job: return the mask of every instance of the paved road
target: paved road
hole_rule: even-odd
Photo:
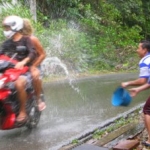
[[[73,82],[73,89],[67,81],[62,82],[50,83],[45,84],[44,87],[45,94],[47,106],[46,110],[42,114],[40,122],[37,128],[30,131],[25,128],[16,129],[7,131],[0,131],[0,150],[58,150],[61,146],[66,144],[70,142],[75,138],[79,137],[98,127],[103,124],[111,118],[116,116],[130,109],[143,102],[148,95],[145,91],[136,98],[133,101],[129,107],[113,107],[111,104],[111,96],[115,88],[119,85],[121,81],[132,79],[138,77],[137,74],[132,73],[128,74],[117,74],[105,75],[89,78],[80,79]]]

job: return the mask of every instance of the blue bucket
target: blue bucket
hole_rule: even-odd
[[[112,98],[112,105],[115,106],[128,106],[130,103],[132,99],[132,98],[129,93],[128,91],[121,87],[118,87],[114,92]]]

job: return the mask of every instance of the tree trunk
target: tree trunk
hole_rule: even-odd
[[[30,11],[34,20],[37,21],[36,8],[36,0],[29,0],[30,7]]]

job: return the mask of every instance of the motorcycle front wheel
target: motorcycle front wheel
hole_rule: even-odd
[[[28,127],[26,128],[32,129],[37,127],[37,123],[38,124],[40,119],[41,113],[38,109],[36,102],[35,103],[31,109],[29,115],[29,120],[26,125]]]

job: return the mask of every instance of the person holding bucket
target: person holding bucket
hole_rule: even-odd
[[[136,96],[139,92],[144,90],[150,87],[150,55],[150,41],[141,41],[139,44],[137,51],[138,55],[142,58],[141,59],[139,63],[140,72],[139,74],[139,78],[135,80],[124,82],[121,83],[121,85],[123,88],[127,87],[131,85],[132,86],[140,86],[138,87],[137,87],[129,89],[131,97],[132,97]],[[149,97],[146,102],[143,108],[143,112],[144,122],[146,129],[148,133],[148,140],[141,143],[144,145],[148,147],[150,147],[150,97]]]
[[[140,68],[139,78],[134,80],[123,82],[121,84],[122,87],[125,88],[129,86],[136,86],[145,84],[148,80],[148,79],[150,76],[150,41],[144,40],[145,41],[141,41],[138,46],[137,52],[139,56],[141,59],[139,63],[139,70]]]
[[[137,52],[139,56],[141,59],[139,63],[140,72],[139,74],[139,78],[131,81],[123,82],[121,83],[121,87],[118,87],[114,92],[112,97],[112,101],[111,101],[113,106],[128,106],[130,103],[132,99],[132,98],[128,92],[125,88],[131,85],[134,86],[142,85],[146,83],[150,75],[150,41],[143,40],[145,41],[141,41],[138,46]]]
[[[137,79],[125,82],[123,82],[121,83],[121,87],[118,87],[114,92],[112,98],[112,105],[115,106],[128,106],[130,103],[132,98],[128,92],[125,88],[131,85],[134,86],[142,85],[145,84],[150,76],[150,41],[149,41],[143,40],[145,41],[141,41],[138,46],[137,51],[138,54],[141,59],[139,63],[140,72],[139,74],[139,78]]]

